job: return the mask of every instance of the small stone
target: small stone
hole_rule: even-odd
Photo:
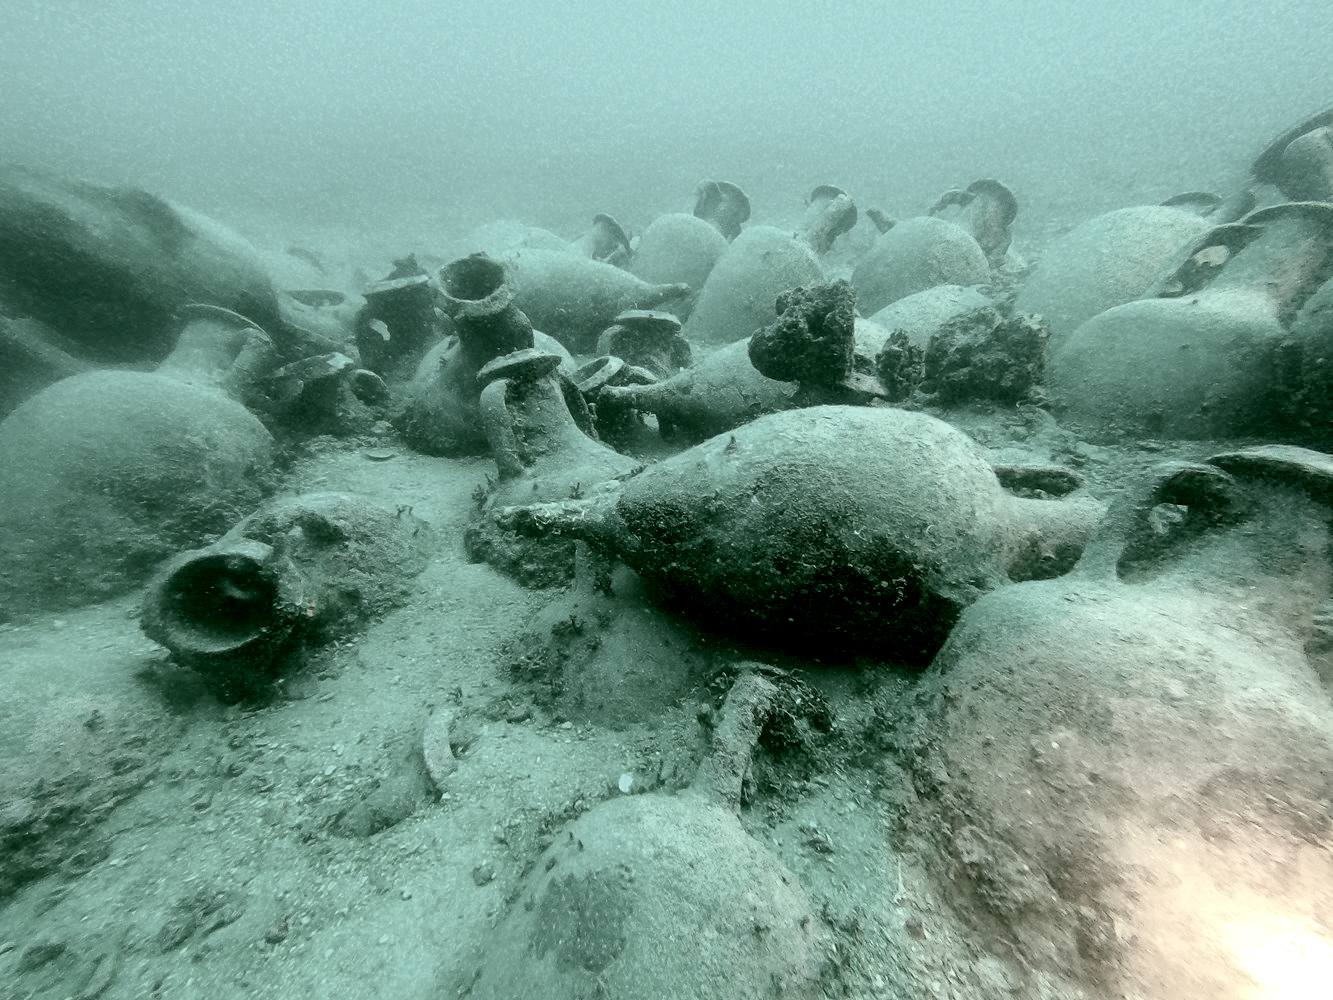
[[[493,866],[488,863],[484,863],[474,867],[472,871],[472,878],[475,885],[479,887],[487,885],[495,879],[495,872]]]
[[[426,722],[423,733],[422,750],[427,770],[432,782],[441,794],[441,801],[447,801],[449,795],[445,791],[445,784],[457,765],[451,746],[452,713],[444,708],[439,708],[434,711]]]
[[[285,915],[265,931],[264,940],[270,944],[276,944],[280,943],[286,939],[289,933],[289,926]]]
[[[65,943],[61,941],[40,941],[30,945],[24,949],[19,958],[14,970],[21,973],[42,967],[62,955],[66,949]]]
[[[512,724],[517,724],[529,720],[532,713],[531,706],[524,704],[520,704],[510,708],[505,717],[506,721]]]
[[[107,993],[118,972],[119,960],[119,952],[115,948],[100,952],[93,958],[91,971],[87,976],[82,987],[76,995],[76,1000],[93,1000]]]
[[[404,901],[412,899],[413,894],[411,890],[405,888],[400,891],[400,899],[404,900]]]
[[[397,452],[393,450],[385,448],[373,448],[363,452],[364,457],[372,461],[379,462],[386,461],[396,457]]]
[[[824,854],[834,854],[834,848],[827,835],[813,824],[802,824],[800,828],[806,846],[817,853]]]
[[[633,774],[629,772],[624,772],[619,777],[617,783],[617,787],[621,794],[629,795],[632,791],[635,783]]]

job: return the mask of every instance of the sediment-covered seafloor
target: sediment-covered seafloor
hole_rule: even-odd
[[[1282,131],[1237,187],[1075,218],[1040,243],[1015,239],[1022,193],[981,177],[896,220],[831,183],[766,205],[713,178],[637,230],[590,205],[588,230],[564,235],[505,221],[382,260],[345,247],[261,251],[222,224],[148,192],[8,167],[0,179],[0,997],[802,998],[885,997],[1293,1000],[1333,949],[1333,112]]]

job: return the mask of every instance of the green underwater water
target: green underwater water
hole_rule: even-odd
[[[452,3],[11,2],[0,14],[0,989],[0,998],[848,998],[1293,1000],[1319,996],[1333,969],[1333,128],[1328,50],[1333,14],[1316,2],[917,3]]]

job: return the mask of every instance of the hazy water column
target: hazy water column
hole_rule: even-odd
[[[1286,120],[1333,98],[1326,42],[1333,30],[1333,4],[1125,0],[1096,6],[1058,2],[940,4],[922,1],[809,4],[791,10],[759,0],[550,4],[519,0],[500,6],[420,0],[343,0],[336,4],[228,0],[9,0],[0,37],[0,131],[7,155],[113,179],[132,179],[210,210],[297,220],[318,217],[378,226],[408,219],[448,227],[505,214],[571,230],[592,210],[605,208],[631,219],[682,204],[701,174],[731,177],[750,189],[760,214],[784,211],[813,181],[837,180],[896,214],[918,211],[942,188],[985,174],[1001,175],[1020,189],[1029,219],[1157,197],[1182,187],[1221,185],[1252,150]]]

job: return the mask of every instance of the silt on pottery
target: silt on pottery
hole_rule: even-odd
[[[745,339],[774,322],[777,317],[776,301],[780,295],[796,287],[820,281],[824,276],[818,254],[827,250],[834,239],[856,221],[856,208],[846,194],[831,187],[813,204],[799,231],[792,233],[770,226],[751,226],[735,240],[714,266],[686,323],[683,333],[694,345],[722,345]]]
[[[241,315],[213,305],[191,304],[180,309],[181,328],[174,349],[154,373],[191,385],[216,389],[264,418],[269,425],[290,432],[310,434],[343,434],[363,432],[379,417],[388,401],[388,389],[377,375],[359,367],[352,358],[339,352],[300,358],[285,365],[267,333]]]
[[[478,410],[481,388],[476,375],[491,360],[515,351],[533,347],[540,340],[547,349],[554,343],[535,335],[527,316],[516,305],[505,264],[484,254],[475,254],[447,264],[440,273],[443,306],[453,325],[454,334],[425,355],[394,419],[395,426],[414,449],[433,456],[482,453],[488,445]]]
[[[854,299],[846,281],[801,287],[780,293],[775,304],[775,320],[753,337],[720,347],[699,358],[693,365],[658,383],[606,387],[595,396],[598,409],[629,408],[655,414],[662,436],[696,442],[741,425],[767,413],[806,406],[837,403],[864,405],[884,392],[875,375],[874,359],[884,336],[883,331],[854,315]],[[834,290],[835,301],[824,303],[814,289]]]
[[[709,751],[690,786],[675,795],[660,790],[635,795],[631,786],[560,829],[524,880],[483,949],[477,970],[460,987],[476,1000],[503,1000],[534,995],[553,1000],[647,996],[663,1000],[721,996],[736,1000],[775,997],[815,1000],[826,996],[835,972],[833,936],[795,875],[744,829],[737,815],[755,746],[783,702],[782,682],[758,668],[742,670],[734,683],[709,738]],[[687,937],[690,945],[662,946]]]
[[[640,445],[640,438],[647,430],[640,413],[632,408],[608,402],[602,405],[596,405],[601,394],[606,388],[654,384],[659,380],[653,372],[641,366],[627,364],[624,359],[615,355],[607,354],[598,357],[579,367],[570,378],[589,406],[597,437],[619,451],[631,453]]]
[[[160,362],[171,350],[177,311],[189,302],[210,304],[236,311],[271,332],[282,348],[285,331],[277,298],[261,258],[249,242],[212,219],[136,188],[93,185],[10,165],[0,172],[0,300],[46,324],[76,344],[81,357],[102,362]]]
[[[618,315],[612,324],[598,338],[596,349],[599,355],[611,355],[623,359],[627,364],[644,368],[650,372],[659,380],[667,378],[690,365],[693,359],[689,342],[683,337],[681,322],[671,313],[647,310],[631,310]]]
[[[591,228],[577,239],[571,242],[571,248],[575,253],[592,259],[622,266],[629,258],[631,253],[629,239],[624,230],[614,218],[604,213],[600,213],[594,216]]]
[[[267,380],[269,396],[262,406],[270,419],[281,424],[285,430],[300,435],[327,435],[342,436],[367,433],[386,413],[391,401],[391,392],[382,378],[373,372],[359,367],[352,358],[338,351],[295,361],[276,369]]]
[[[516,507],[502,512],[501,522],[519,533],[584,539],[611,552],[697,616],[772,642],[791,641],[829,655],[856,653],[923,665],[938,648],[961,609],[1005,580],[1057,575],[1072,565],[1102,513],[1103,506],[1089,499],[1023,500],[1005,491],[977,445],[947,424],[924,414],[885,408],[823,406],[768,415],[655,464],[613,489],[581,500]]]
[[[995,305],[987,296],[972,287],[947,284],[932,287],[897,300],[870,316],[870,322],[887,334],[902,330],[912,344],[923,349],[928,346],[931,338],[947,321],[976,310]]]
[[[750,200],[739,187],[731,183],[706,180],[696,186],[693,214],[713,226],[727,241],[732,241],[740,234],[742,225],[749,219],[751,212]]]
[[[685,325],[684,334],[694,346],[708,346],[729,344],[744,340],[775,321],[777,296],[792,288],[820,280],[823,274],[818,258],[808,243],[788,231],[768,226],[754,226],[745,230],[716,262]]]
[[[286,655],[299,643],[319,643],[352,634],[367,621],[400,605],[410,592],[413,578],[424,568],[432,542],[428,527],[402,507],[390,508],[364,497],[341,493],[314,493],[278,499],[240,522],[213,544],[174,556],[156,572],[145,593],[141,623],[146,635],[168,648],[178,662],[200,673],[219,692],[233,697],[257,692],[276,675]]]
[[[760,415],[799,406],[800,386],[768,378],[755,369],[749,357],[749,340],[745,339],[712,350],[668,379],[651,383],[601,387],[593,401],[598,408],[631,410],[655,414],[663,439],[697,441],[748,422]]]
[[[807,197],[805,210],[798,231],[818,254],[823,255],[828,253],[837,239],[851,230],[857,223],[858,213],[854,203],[844,190],[834,185],[823,184],[815,187]]]
[[[1203,217],[1210,216],[1222,202],[1221,196],[1209,191],[1185,191],[1167,198],[1160,203],[1163,207],[1173,207],[1188,211]]]
[[[484,496],[479,495],[476,516],[464,535],[468,555],[475,561],[485,561],[532,586],[545,586],[569,581],[573,572],[573,546],[569,542],[524,540],[496,530],[493,512],[511,504],[551,501],[595,493],[604,484],[641,468],[639,462],[615,451],[594,438],[591,416],[578,389],[559,370],[561,356],[529,348],[495,359],[479,372],[481,420],[499,475]]]
[[[1072,573],[1059,579],[1001,588],[967,609],[926,676],[905,759],[919,797],[914,808],[934,831],[925,850],[968,924],[983,921],[995,929],[999,958],[1022,954],[1033,995],[1251,998],[1262,968],[1278,983],[1301,965],[1272,966],[1264,957],[1319,940],[1313,933],[1333,896],[1333,863],[1325,849],[1333,742],[1333,705],[1310,656],[1333,578],[1328,546],[1333,464],[1327,456],[1291,448],[1262,448],[1216,456],[1206,465],[1169,464],[1153,470],[1118,501]]]
[[[0,420],[26,399],[53,382],[89,370],[93,365],[78,358],[62,347],[57,336],[33,320],[16,320],[0,315]]]
[[[1219,227],[1198,241],[1188,259],[1162,284],[1159,296],[1119,305],[1084,323],[1051,357],[1051,388],[1063,417],[1083,432],[1103,439],[1145,435],[1194,440],[1280,431],[1278,352],[1288,341],[1286,325],[1315,288],[1333,252],[1333,206],[1322,203],[1288,203],[1254,211],[1241,223]]]
[[[1290,201],[1333,201],[1333,107],[1310,116],[1287,129],[1272,141],[1256,159],[1251,169],[1251,176],[1256,182],[1275,186]]]
[[[1048,246],[1019,290],[1015,302],[1015,312],[1043,315],[1051,329],[1050,348],[1054,354],[1080,325],[1103,311],[1149,294],[1155,286],[1177,267],[1184,252],[1210,229],[1210,222],[1196,213],[1179,208],[1152,205],[1118,209],[1086,221]]]
[[[1290,327],[1289,339],[1282,352],[1286,361],[1281,391],[1293,436],[1323,450],[1333,450],[1333,276],[1306,300]]]
[[[991,268],[984,252],[970,232],[958,224],[931,216],[921,216],[899,222],[881,236],[853,270],[852,279],[862,312],[870,316],[899,299],[938,285],[951,284],[967,286],[985,284],[991,279]]]
[[[566,252],[522,248],[507,254],[504,259],[516,305],[527,315],[535,327],[559,341],[572,352],[591,351],[598,336],[620,313],[630,309],[651,309],[688,295],[692,289],[683,283],[650,284],[611,264]]]
[[[355,339],[364,367],[382,376],[395,374],[405,366],[408,373],[418,364],[423,354],[439,339],[440,333],[436,288],[429,275],[417,265],[414,258],[405,258],[400,264],[406,265],[388,277],[370,285],[363,293],[365,303],[355,318]]]
[[[176,349],[155,372],[99,369],[60,380],[31,397],[0,422],[0,605],[9,616],[100,601],[139,584],[161,559],[231,525],[254,509],[271,485],[275,446],[269,431],[244,404],[261,399],[277,355],[269,337],[247,320],[219,307],[198,307],[180,326]]]
[[[937,216],[952,206],[960,210],[955,220],[973,236],[993,268],[1000,268],[1004,263],[1012,241],[1011,228],[1018,211],[1017,200],[1007,186],[994,179],[984,178],[974,182],[964,189],[947,191],[929,211],[928,215]]]
[[[702,288],[717,261],[727,249],[728,243],[716,227],[693,215],[682,213],[669,213],[653,220],[644,231],[627,267],[630,272],[649,284],[687,284],[694,292],[690,295],[669,305],[670,310],[683,319],[687,317],[698,291]]]
[[[482,252],[494,258],[500,258],[514,250],[526,248],[570,252],[572,247],[566,240],[549,230],[510,220],[501,220],[479,226],[457,242],[450,244],[454,257],[463,257]]]

